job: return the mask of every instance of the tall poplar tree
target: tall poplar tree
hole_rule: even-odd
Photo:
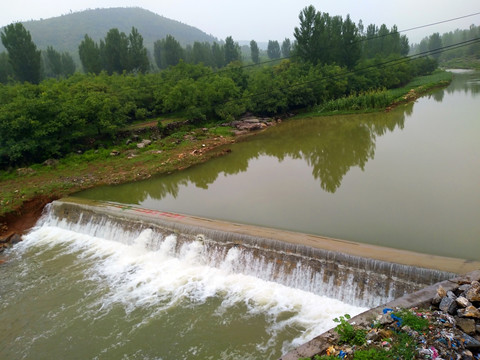
[[[41,77],[41,53],[33,42],[30,34],[21,23],[14,23],[5,27],[1,34],[1,40],[8,52],[9,60],[14,72],[16,78],[21,82],[25,81],[36,84],[40,83]]]
[[[260,63],[259,62],[259,50],[257,42],[255,40],[251,40],[250,44],[250,48],[252,61],[256,64]]]
[[[87,35],[85,35],[84,40],[80,43],[79,48],[79,56],[83,67],[85,72],[88,73],[99,74],[102,69],[102,65],[101,52],[99,46]]]

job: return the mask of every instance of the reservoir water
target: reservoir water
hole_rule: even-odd
[[[242,142],[230,146],[232,152],[228,155],[173,174],[135,183],[97,188],[77,194],[81,197],[141,206],[146,208],[290,230],[425,253],[480,261],[480,140],[480,74],[476,72],[457,72],[451,85],[387,113],[339,116],[290,120]]]

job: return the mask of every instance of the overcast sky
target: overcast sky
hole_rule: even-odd
[[[139,0],[135,1],[123,0],[49,0],[45,1],[31,0],[2,0],[3,3],[0,10],[0,27],[14,22],[49,18],[90,8],[127,7],[138,6],[174,20],[193,26],[220,39],[232,36],[236,41],[253,39],[257,41],[282,40],[287,37],[293,39],[293,28],[299,24],[298,15],[303,8],[311,4],[319,11],[328,13],[332,16],[341,15],[344,19],[348,13],[356,24],[361,18],[366,26],[371,23],[378,25],[385,23],[389,28],[395,24],[401,30],[480,12],[480,0],[397,0],[393,1],[383,0],[331,0],[327,1],[305,0]],[[470,24],[480,25],[480,14],[469,18],[405,33],[411,42],[418,42],[425,36],[437,32],[443,33],[458,28],[468,28]]]

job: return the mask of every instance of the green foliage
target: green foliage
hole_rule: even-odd
[[[259,62],[259,49],[257,44],[255,40],[251,40],[250,44],[250,48],[252,61],[256,64],[260,63]]]
[[[14,76],[14,74],[13,69],[9,61],[9,58],[7,53],[6,52],[2,52],[1,54],[0,52],[0,83],[6,84],[9,78]]]
[[[366,341],[366,331],[362,329],[357,329],[351,324],[347,321],[351,318],[349,314],[344,315],[334,319],[335,323],[336,322],[340,324],[336,326],[335,331],[340,335],[339,341],[341,344],[345,343],[353,345],[363,345]]]
[[[278,41],[275,41],[269,40],[268,44],[267,53],[269,59],[276,59],[280,58],[281,54],[281,50]]]
[[[356,351],[354,357],[355,360],[384,360],[395,359],[395,357],[392,357],[392,354],[385,351],[381,349],[377,349],[373,348],[372,349]]]
[[[426,319],[422,317],[417,315],[411,311],[406,309],[403,309],[397,312],[394,312],[394,315],[402,319],[402,326],[407,326],[416,331],[423,331],[427,329],[428,329],[429,323],[428,319]]]
[[[41,78],[41,53],[33,42],[30,34],[21,23],[14,23],[5,27],[1,33],[1,40],[8,52],[9,60],[16,78],[21,82],[26,81],[36,84],[40,82]]]
[[[229,35],[225,40],[224,50],[225,58],[225,63],[223,64],[227,65],[231,63],[231,62],[238,61],[241,59],[240,52],[240,48],[238,44],[239,43],[234,42],[233,38]]]

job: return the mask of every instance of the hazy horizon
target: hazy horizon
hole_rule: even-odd
[[[439,0],[433,6],[431,2],[409,0],[393,3],[376,0],[368,0],[361,3],[348,0],[338,0],[334,2],[324,3],[320,1],[305,1],[295,2],[284,0],[273,1],[269,0],[263,2],[248,0],[242,2],[219,0],[163,0],[159,1],[149,0],[138,1],[120,0],[83,1],[75,0],[51,1],[46,4],[28,0],[22,0],[7,4],[0,14],[0,28],[14,22],[23,22],[50,18],[90,9],[118,7],[140,7],[165,17],[197,28],[219,39],[224,39],[230,35],[237,41],[248,41],[253,39],[259,42],[274,40],[293,39],[293,30],[299,23],[298,16],[304,7],[312,5],[319,11],[328,13],[332,16],[339,15],[345,18],[348,14],[357,25],[360,19],[365,26],[372,23],[379,26],[384,23],[390,28],[395,24],[400,31],[420,26],[447,20],[480,12],[480,7],[477,0],[467,0],[459,2]],[[424,37],[436,32],[442,33],[458,29],[467,29],[471,24],[480,25],[480,14],[470,17],[416,30],[405,32],[411,43],[417,43]]]

